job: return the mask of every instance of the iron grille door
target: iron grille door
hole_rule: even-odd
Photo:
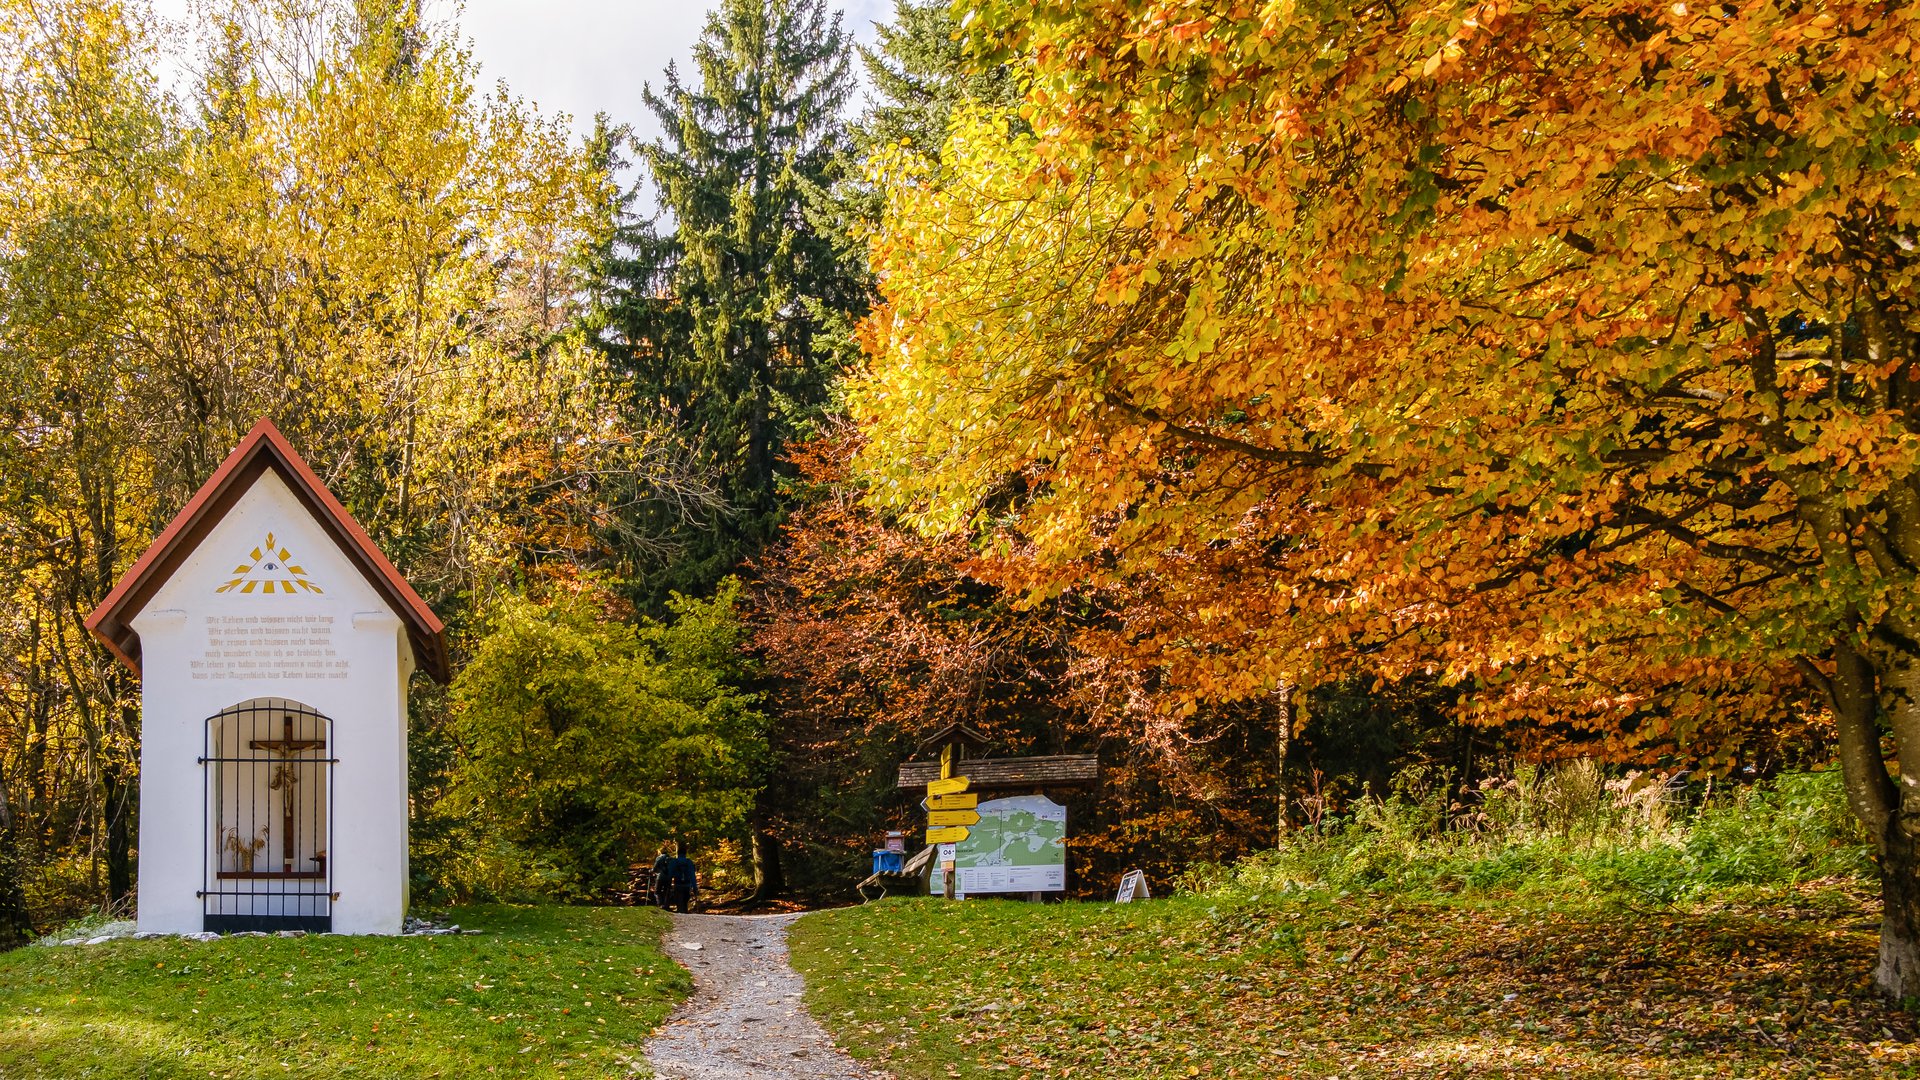
[[[300,930],[323,932],[331,931],[332,818],[333,790],[332,721],[309,707],[281,699],[254,699],[208,718],[201,762],[204,772],[203,901],[204,929],[215,932]]]

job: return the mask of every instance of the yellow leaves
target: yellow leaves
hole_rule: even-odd
[[[353,507],[371,526],[417,529],[415,580],[431,592],[435,558],[473,573],[502,554],[505,531],[487,508],[476,461],[494,459],[522,426],[558,419],[559,443],[575,443],[600,422],[597,358],[577,335],[556,334],[567,287],[560,272],[582,230],[590,179],[563,129],[510,99],[475,94],[472,67],[450,40],[421,37],[407,78],[393,78],[397,36],[357,42],[350,33],[302,39],[307,65],[274,66],[294,54],[277,35],[298,30],[265,15],[210,37],[235,49],[240,68],[204,123],[139,95],[148,73],[100,71],[103,82],[83,99],[116,109],[124,146],[99,142],[86,171],[70,171],[48,156],[29,174],[10,171],[0,149],[0,197],[17,210],[0,223],[0,248],[12,254],[22,233],[42,226],[60,204],[93,205],[112,231],[100,233],[88,290],[114,298],[112,319],[92,325],[122,358],[103,392],[113,413],[107,425],[170,447],[172,473],[140,486],[140,497],[165,503],[186,472],[211,466],[182,448],[224,444],[261,414],[271,413],[311,458],[366,470],[349,483],[373,503],[394,491],[393,503]],[[48,17],[83,7],[110,25],[62,30],[56,51],[136,63],[155,51],[110,5],[44,5]],[[1,78],[0,143],[16,135],[32,86]],[[0,67],[26,61],[25,27],[0,26]],[[38,270],[27,277],[35,294],[85,296]],[[101,124],[47,113],[50,130],[101,135]],[[135,530],[152,527],[153,511],[130,504],[120,515]],[[10,335],[40,324],[9,312],[0,318]],[[144,535],[120,545],[139,551]]]
[[[1422,77],[1431,77],[1444,65],[1457,62],[1464,53],[1464,46],[1457,39],[1449,41],[1430,55],[1422,65],[1421,71]]]
[[[1855,15],[1692,4],[1651,7],[1675,21],[1632,41],[1567,5],[1513,19],[1485,8],[1413,26],[1353,25],[1297,9],[1244,30],[1219,22],[1202,34],[1239,106],[1157,93],[1202,46],[1149,25],[1136,79],[1098,86],[1043,59],[1040,74],[1074,93],[1033,110],[1038,144],[981,138],[957,146],[942,187],[891,193],[893,215],[876,247],[890,323],[858,410],[887,502],[929,511],[925,521],[969,521],[978,498],[1017,474],[1041,492],[1021,508],[1043,588],[1064,588],[1095,551],[1122,577],[1181,582],[1193,559],[1285,587],[1286,603],[1261,602],[1251,589],[1190,602],[1208,626],[1227,634],[1235,610],[1272,655],[1300,656],[1301,642],[1396,643],[1373,657],[1412,666],[1416,647],[1442,651],[1448,670],[1468,673],[1580,659],[1586,642],[1636,630],[1658,607],[1662,635],[1700,612],[1660,590],[1726,581],[1723,567],[1672,535],[1638,535],[1611,516],[1698,482],[1724,498],[1749,485],[1768,508],[1753,520],[1788,520],[1766,470],[1788,464],[1843,481],[1912,471],[1915,449],[1879,425],[1835,421],[1829,382],[1810,390],[1788,430],[1801,449],[1757,463],[1750,337],[1789,310],[1828,327],[1853,324],[1849,229],[1870,228],[1852,210],[1920,202],[1893,95],[1862,93],[1856,79],[1910,83],[1908,28]],[[1089,6],[1029,28],[1062,49],[1093,48],[1122,16]],[[1778,31],[1803,24],[1816,32],[1851,24],[1872,39],[1845,43],[1808,61],[1780,52]],[[1731,515],[1704,523],[1744,542],[1778,543],[1781,537]],[[1175,664],[1204,662],[1176,635],[1160,644]],[[1222,648],[1252,669],[1278,661],[1238,643]],[[1034,166],[1052,154],[1073,164],[1073,184]],[[1701,477],[1742,462],[1724,491]],[[1049,373],[1044,391],[1012,377],[1029,369]],[[1887,377],[1852,359],[1851,380]],[[1147,487],[1160,493],[1149,510],[1132,498]]]

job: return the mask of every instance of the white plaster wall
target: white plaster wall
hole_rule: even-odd
[[[332,905],[333,929],[343,933],[398,933],[407,903],[406,691],[414,660],[401,622],[274,473],[264,473],[131,622],[141,639],[143,696],[138,921],[140,930],[183,933],[202,930],[204,876],[209,863],[203,798],[206,719],[253,698],[282,698],[309,706],[333,720],[333,820],[328,853],[336,899]],[[344,677],[286,677],[286,672],[234,670],[222,679],[206,668],[209,620],[253,616],[331,617],[332,662],[344,662]],[[321,593],[217,592],[270,532]]]

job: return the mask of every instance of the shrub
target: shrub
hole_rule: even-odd
[[[559,595],[544,603],[508,600],[451,689],[451,731],[463,750],[441,811],[463,818],[479,849],[469,858],[459,852],[463,829],[447,824],[448,856],[433,867],[441,891],[490,895],[537,887],[553,896],[589,901],[626,882],[630,863],[649,860],[664,837],[705,845],[741,832],[759,783],[765,752],[764,722],[751,695],[743,692],[738,646],[745,634],[735,612],[738,584],[729,581],[709,600],[674,599],[672,623],[643,620],[637,625],[609,616],[596,594]]]
[[[44,929],[63,926],[96,916],[104,920],[119,917],[117,909],[105,910],[101,909],[98,870],[85,854],[62,854],[36,863],[23,859],[21,878],[28,909],[37,928]]]
[[[1845,805],[1838,771],[1791,774],[1714,798],[1691,810],[1676,787],[1657,777],[1635,773],[1609,778],[1595,762],[1576,761],[1545,768],[1521,768],[1511,777],[1483,782],[1466,799],[1450,803],[1447,777],[1423,770],[1397,777],[1388,797],[1365,796],[1345,815],[1288,835],[1277,849],[1229,867],[1199,867],[1182,878],[1181,887],[1231,897],[1304,889],[1385,891],[1411,895],[1545,893],[1670,904],[1740,887],[1783,887],[1823,878],[1864,880],[1872,874],[1866,838]]]

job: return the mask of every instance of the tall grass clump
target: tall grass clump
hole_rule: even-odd
[[[1188,874],[1183,886],[1200,892],[1253,895],[1302,890],[1390,893],[1410,896],[1548,894],[1634,902],[1673,903],[1742,888],[1780,888],[1823,879],[1862,883],[1872,875],[1866,836],[1845,806],[1838,770],[1787,774],[1763,783],[1692,795],[1686,787],[1646,773],[1610,776],[1594,761],[1572,761],[1548,767],[1521,767],[1510,777],[1487,780],[1463,792],[1443,773],[1415,768],[1399,775],[1386,795],[1368,793],[1345,810],[1286,836],[1278,848],[1229,867],[1201,867]]]

